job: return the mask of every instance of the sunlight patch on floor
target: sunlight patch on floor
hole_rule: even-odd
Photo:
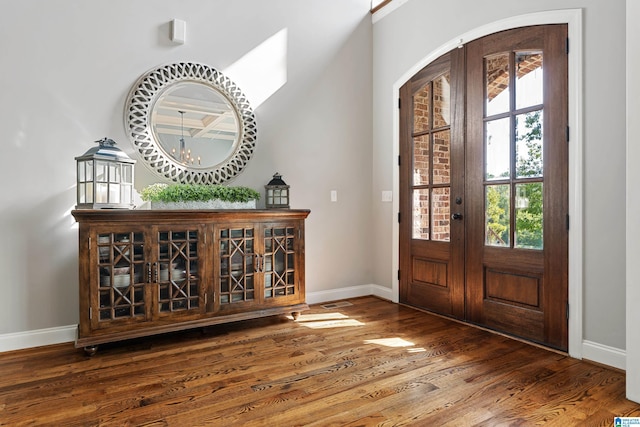
[[[408,348],[408,352],[413,353],[427,351],[423,348],[419,347],[415,347],[414,343],[403,339],[399,337],[394,337],[392,338],[386,338],[367,340],[363,341],[367,344],[372,344],[395,348],[411,347],[413,348]]]
[[[298,317],[297,321],[300,325],[314,329],[320,329],[355,326],[362,326],[365,324],[340,313],[332,312],[330,313],[302,314]]]

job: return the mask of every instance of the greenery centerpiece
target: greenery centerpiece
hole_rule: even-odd
[[[238,186],[210,185],[198,184],[172,184],[156,183],[143,188],[139,195],[145,201],[150,201],[152,209],[251,209],[256,207],[256,202],[260,197],[260,193],[250,188]]]

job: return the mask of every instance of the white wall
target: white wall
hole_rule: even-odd
[[[124,131],[123,111],[126,95],[137,78],[152,67],[172,61],[200,61],[228,73],[257,105],[258,142],[253,160],[233,184],[250,186],[261,191],[274,172],[280,172],[291,187],[292,207],[312,209],[307,224],[307,288],[310,293],[356,285],[369,285],[373,279],[369,253],[372,119],[371,22],[368,0],[187,0],[113,0],[107,1],[85,0],[0,0],[0,94],[0,127],[3,138],[0,157],[0,176],[4,184],[0,214],[0,344],[24,332],[75,325],[78,321],[77,230],[69,211],[75,206],[75,157],[87,151],[97,139],[108,136],[116,140],[121,148],[137,159]],[[169,42],[169,22],[175,18],[187,21],[187,43],[181,46]],[[286,80],[282,86],[269,87],[274,58],[284,58]],[[265,43],[274,36],[281,41],[257,63],[246,66],[246,54],[264,53]],[[136,173],[138,188],[157,179],[139,163]],[[330,203],[329,193],[338,190],[338,203]],[[269,96],[259,95],[266,86],[270,88]]]
[[[637,77],[637,71],[640,67],[640,28],[637,24],[637,18],[640,18],[640,3],[636,0],[627,0],[627,63],[626,67],[627,97],[627,188],[626,225],[627,229],[626,254],[627,293],[626,308],[626,319],[627,393],[627,397],[640,403],[640,334],[637,329],[640,324],[640,264],[638,260],[640,256],[640,204],[637,187],[640,180],[640,169],[637,162],[640,157],[640,140],[637,119],[640,115],[640,83]]]
[[[410,0],[376,22],[373,29],[374,111],[373,168],[374,228],[384,231],[375,235],[374,278],[375,283],[393,283],[390,273],[394,259],[392,225],[395,218],[392,206],[374,202],[381,190],[393,188],[394,159],[393,146],[394,137],[393,118],[397,113],[392,87],[402,76],[439,47],[461,35],[488,24],[515,16],[558,9],[583,9],[584,46],[583,105],[584,118],[583,139],[583,196],[583,258],[584,271],[583,340],[599,350],[619,353],[625,350],[625,38],[625,0],[603,2],[598,0],[542,0],[534,2],[497,0],[490,4],[470,0],[454,0],[438,3],[436,9],[431,1]]]

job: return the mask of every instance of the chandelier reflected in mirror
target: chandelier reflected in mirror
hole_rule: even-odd
[[[171,149],[173,158],[177,160],[181,163],[187,165],[194,165],[196,158],[191,156],[191,149],[186,147],[186,143],[184,137],[184,115],[186,112],[182,110],[177,111],[181,116],[181,136],[179,142],[179,148],[177,153],[175,147]],[[197,165],[201,166],[201,157],[197,155],[197,161]]]

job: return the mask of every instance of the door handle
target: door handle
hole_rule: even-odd
[[[463,216],[461,213],[453,213],[451,216],[452,219],[455,220],[462,220]]]

